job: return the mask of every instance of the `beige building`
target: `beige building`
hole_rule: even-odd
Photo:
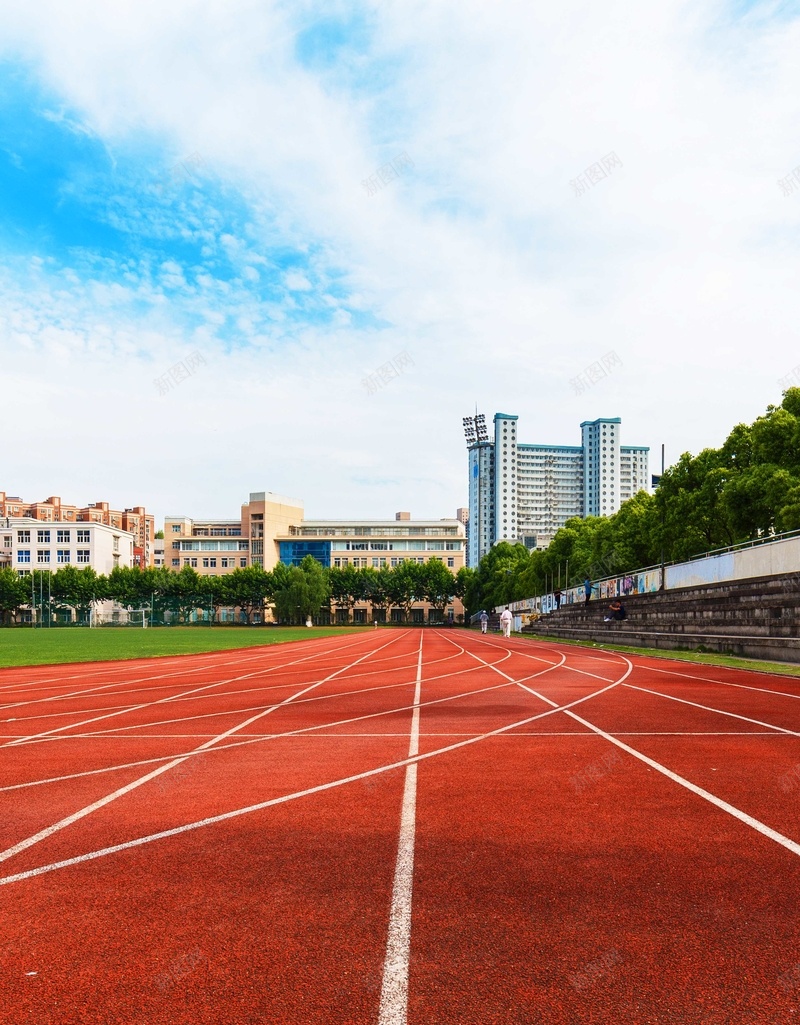
[[[327,567],[366,569],[395,568],[406,562],[421,564],[434,560],[441,561],[454,576],[466,563],[466,532],[463,524],[455,519],[414,521],[409,512],[398,512],[393,521],[371,520],[304,520],[276,538],[281,563],[297,566],[309,554]],[[374,609],[367,601],[354,604],[352,611],[354,623],[385,621],[385,609]],[[429,602],[418,600],[411,609],[411,623],[423,623],[430,620],[433,610]],[[463,615],[463,604],[456,598],[445,608],[445,618],[454,619]],[[403,611],[394,607],[390,612],[390,619],[400,621]],[[343,610],[337,610],[337,620],[345,620],[348,614]]]
[[[223,575],[255,564],[269,571],[279,560],[279,551],[275,543],[276,534],[288,532],[290,525],[302,522],[303,506],[302,501],[267,492],[251,493],[249,502],[242,505],[240,519],[197,520],[182,516],[169,516],[165,519],[163,564],[176,571],[189,565],[201,575]]]
[[[110,509],[108,502],[91,503],[82,508],[63,503],[58,495],[49,497],[42,502],[27,503],[19,497],[9,496],[0,490],[0,517],[5,519],[25,517],[44,522],[57,523],[95,523],[133,534],[136,540],[134,555],[134,565],[145,567],[153,564],[154,517],[142,506],[127,508],[121,511]]]
[[[455,576],[466,561],[466,534],[464,524],[455,519],[414,521],[409,512],[397,512],[395,520],[304,520],[302,501],[269,492],[250,493],[249,501],[241,506],[241,518],[236,520],[198,520],[184,516],[170,516],[165,519],[163,564],[175,572],[188,565],[201,575],[220,576],[248,566],[260,566],[269,571],[279,562],[298,566],[305,556],[311,555],[326,567],[380,568],[384,566],[395,567],[406,561],[422,563],[438,558]],[[355,622],[371,621],[373,611],[365,602],[353,609]],[[420,601],[413,611],[414,621],[423,621],[429,616],[430,606]],[[455,618],[463,613],[461,603],[457,601],[447,608]]]

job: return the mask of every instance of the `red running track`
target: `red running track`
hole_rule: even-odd
[[[392,1025],[620,1025],[770,1025],[798,1020],[800,1010],[800,680],[458,631],[378,631],[246,651],[131,662],[0,670],[0,894],[3,929],[0,1020],[18,1025],[234,1023]]]

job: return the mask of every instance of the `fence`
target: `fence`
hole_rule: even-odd
[[[648,567],[602,578],[592,581],[592,598],[607,599],[662,590],[666,590],[753,578],[797,574],[800,569],[800,530],[766,538],[760,538],[713,552],[702,554],[684,562]],[[518,630],[532,620],[555,610],[556,602],[554,592],[510,603],[507,607],[515,614],[514,630]],[[585,589],[583,584],[563,588],[560,605],[585,603]],[[498,612],[507,606],[499,606],[494,610]]]

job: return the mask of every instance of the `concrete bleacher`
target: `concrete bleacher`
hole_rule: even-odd
[[[789,662],[800,662],[800,574],[790,574],[703,585],[622,597],[628,616],[624,621],[603,622],[611,599],[593,599],[590,603],[564,606],[523,628],[524,633],[640,647],[709,651]]]

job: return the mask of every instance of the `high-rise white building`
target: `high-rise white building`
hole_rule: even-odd
[[[618,511],[622,503],[649,485],[649,447],[621,445],[621,418],[600,419],[581,423],[581,446],[553,446],[521,443],[517,436],[517,415],[498,413],[494,417],[494,438],[490,441],[483,416],[465,419],[469,457],[469,532],[468,565],[475,566],[494,543],[503,540],[523,543],[529,548],[546,546],[556,531],[574,516],[608,516]]]

